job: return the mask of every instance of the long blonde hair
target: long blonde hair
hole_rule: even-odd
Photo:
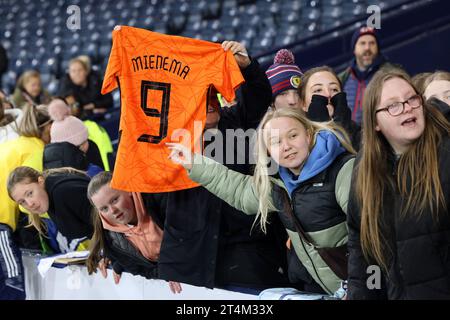
[[[351,153],[355,153],[348,136],[345,130],[332,122],[322,123],[310,121],[306,116],[303,111],[297,108],[280,108],[282,109],[269,110],[263,118],[257,130],[255,157],[256,161],[255,170],[253,177],[256,192],[259,197],[259,207],[255,222],[260,218],[261,229],[266,233],[266,226],[268,219],[268,212],[277,210],[271,200],[271,193],[272,187],[269,175],[268,165],[271,160],[264,138],[264,129],[268,122],[273,119],[285,117],[294,119],[300,123],[305,129],[307,134],[311,135],[311,140],[309,150],[312,150],[316,142],[316,138],[319,131],[326,130],[330,131],[335,135],[346,150]]]
[[[374,76],[366,90],[363,101],[364,110],[363,117],[363,140],[361,152],[361,158],[356,168],[356,196],[361,212],[361,244],[363,252],[367,260],[374,258],[380,266],[387,270],[385,250],[390,249],[384,245],[386,242],[380,227],[383,204],[383,195],[394,188],[397,183],[400,194],[406,200],[400,215],[415,214],[420,217],[426,208],[430,208],[436,220],[439,208],[445,206],[443,194],[439,178],[438,157],[437,150],[442,134],[449,134],[450,125],[442,115],[427,103],[423,103],[423,109],[425,121],[425,129],[423,133],[400,158],[397,171],[397,181],[393,180],[388,164],[388,156],[391,152],[391,148],[382,133],[375,130],[377,124],[375,111],[379,105],[384,84],[388,79],[399,78],[405,80],[417,91],[407,73],[398,67],[381,68]]]
[[[46,126],[52,122],[52,121],[48,113],[47,106],[45,105],[34,106],[29,104],[26,104],[23,109],[24,114],[22,120],[19,125],[17,131],[20,136],[30,137],[34,137],[42,139]]]

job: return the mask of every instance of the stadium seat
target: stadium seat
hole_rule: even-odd
[[[366,9],[370,2],[366,0],[215,0],[135,0],[131,1],[119,0],[71,0],[70,4],[79,6],[81,10],[81,29],[73,31],[66,27],[68,2],[64,0],[50,1],[16,0],[18,1],[0,1],[0,15],[2,19],[0,26],[0,33],[2,44],[8,52],[11,75],[18,75],[22,70],[32,67],[39,68],[42,72],[60,78],[65,71],[67,61],[76,55],[87,54],[99,68],[105,68],[111,47],[111,32],[116,24],[130,25],[162,33],[175,34],[212,41],[235,40],[242,41],[255,56],[275,46],[286,46],[293,42],[343,24],[355,18],[366,14]],[[382,9],[401,2],[402,0],[376,2]]]

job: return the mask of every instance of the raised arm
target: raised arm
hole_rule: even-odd
[[[252,177],[233,171],[211,159],[202,156],[198,154],[192,154],[189,149],[180,144],[172,143],[166,143],[171,150],[170,159],[176,163],[183,165],[188,170],[190,179],[201,184],[212,193],[237,209],[247,214],[256,214],[258,210],[258,197],[254,189],[253,184]]]
[[[245,81],[241,86],[238,92],[239,94],[236,105],[230,108],[221,108],[221,118],[229,118],[231,123],[235,123],[237,127],[244,129],[256,128],[271,102],[272,96],[271,86],[265,74],[256,59],[250,57],[244,45],[238,42],[232,41],[225,41],[221,44],[224,50],[231,50],[240,68]]]

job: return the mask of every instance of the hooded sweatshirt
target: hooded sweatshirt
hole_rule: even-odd
[[[141,194],[133,192],[132,195],[133,200],[136,211],[138,222],[136,226],[132,226],[120,224],[114,224],[107,220],[104,216],[100,214],[103,226],[107,230],[119,233],[123,233],[139,252],[146,258],[152,261],[158,261],[160,250],[163,232],[153,220],[151,216],[147,214]]]

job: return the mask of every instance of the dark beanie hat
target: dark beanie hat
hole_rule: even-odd
[[[375,37],[378,46],[379,48],[379,42],[378,35],[375,28],[364,26],[359,28],[353,33],[351,41],[351,47],[352,51],[354,50],[356,43],[361,36],[366,35],[371,35]]]
[[[267,69],[266,74],[268,78],[272,88],[272,94],[273,100],[279,94],[289,89],[297,89],[300,84],[300,79],[303,74],[300,69],[295,63],[294,57],[291,51],[284,49],[280,49],[276,54],[274,60],[274,64]]]

